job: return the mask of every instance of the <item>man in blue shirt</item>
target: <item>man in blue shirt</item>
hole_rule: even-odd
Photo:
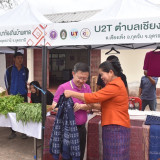
[[[29,71],[26,67],[23,66],[23,54],[20,52],[16,52],[14,55],[14,65],[11,66],[7,68],[5,76],[5,82],[6,88],[8,92],[9,95],[15,95],[20,94],[23,98],[24,96],[24,102],[27,102],[27,83],[28,79]],[[11,139],[16,137],[15,131],[12,130],[12,132],[10,136],[8,137]],[[23,138],[27,138],[24,136],[23,134]]]
[[[144,71],[144,75],[146,75],[142,77],[141,80],[139,91],[139,97],[141,97],[142,101],[142,111],[143,109],[143,112],[148,104],[151,111],[155,111],[156,109],[157,102],[156,99],[156,85],[158,81],[158,78],[157,77],[153,77],[147,76],[147,71]]]

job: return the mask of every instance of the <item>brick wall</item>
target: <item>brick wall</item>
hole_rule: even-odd
[[[160,98],[160,88],[156,88],[157,99],[158,98]]]
[[[34,80],[38,81],[42,87],[42,49],[34,49]],[[47,88],[49,88],[49,57],[48,55],[47,58]],[[49,55],[49,53],[47,54]]]
[[[90,71],[91,69],[90,75],[91,79],[90,77],[90,85],[93,92],[96,91],[97,87],[96,82],[97,84],[98,69],[99,66],[101,61],[101,50],[92,50],[90,56]]]
[[[90,59],[91,74],[91,78],[93,76],[97,76],[98,74],[98,68],[100,64],[101,60],[101,50],[91,50]]]

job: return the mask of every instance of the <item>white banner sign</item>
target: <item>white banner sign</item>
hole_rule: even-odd
[[[38,25],[30,26],[26,25],[28,26],[22,26],[4,27],[0,27],[0,46],[40,46],[44,45],[44,29],[47,28],[47,25]]]
[[[148,19],[127,19],[101,21],[81,22],[69,23],[65,23],[53,24],[48,26],[45,31],[47,33],[46,35],[46,39],[45,44],[48,46],[53,46],[74,45],[97,45],[108,44],[141,43],[149,43],[160,42],[160,18],[152,18]]]
[[[49,46],[82,45],[99,45],[112,44],[145,43],[149,43],[160,42],[160,18],[148,18],[146,19],[130,19],[99,21],[82,22],[68,23],[57,23],[49,25],[20,26],[6,27],[0,27],[0,46],[45,46],[43,45]]]

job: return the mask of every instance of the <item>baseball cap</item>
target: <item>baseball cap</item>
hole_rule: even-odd
[[[14,55],[14,58],[18,56],[22,56],[24,55],[20,52],[16,52]]]

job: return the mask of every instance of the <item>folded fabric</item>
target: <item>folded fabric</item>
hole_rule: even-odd
[[[145,125],[160,125],[160,117],[157,116],[147,115],[146,122],[145,120]]]
[[[63,159],[67,160],[72,158],[72,160],[80,160],[80,152],[79,135],[75,120],[73,108],[74,103],[73,102],[71,98],[65,98],[64,94],[62,95],[61,95],[57,105],[58,105],[58,112],[54,123],[52,132],[50,140],[50,152],[53,156],[54,159],[57,160],[59,159],[60,152],[63,158]]]
[[[150,128],[150,136],[149,151],[149,159],[152,160],[159,160],[160,158],[160,125],[151,125]]]

